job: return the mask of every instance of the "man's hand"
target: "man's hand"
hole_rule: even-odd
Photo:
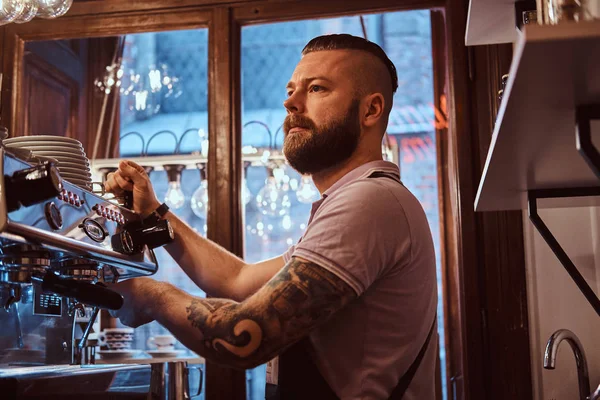
[[[120,310],[110,311],[111,316],[115,318],[119,318],[123,324],[134,328],[153,321],[154,317],[150,316],[147,311],[152,303],[158,301],[162,291],[166,289],[165,284],[154,280],[150,278],[142,277],[144,278],[135,278],[114,284],[109,285],[109,289],[119,293],[123,296],[124,302],[123,306]]]
[[[152,213],[161,204],[157,198],[149,178],[143,167],[131,161],[121,161],[116,172],[108,174],[105,184],[105,190],[116,195],[120,195],[125,191],[129,191],[133,192],[133,210],[144,217]]]

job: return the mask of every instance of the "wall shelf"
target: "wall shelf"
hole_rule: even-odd
[[[470,0],[466,27],[465,42],[466,46],[506,43],[514,42],[518,37],[518,31],[516,27],[515,12],[515,0]]]
[[[575,115],[577,106],[600,102],[600,21],[566,23],[553,26],[528,25],[516,43],[512,63],[475,202],[476,211],[514,210],[527,208],[527,194],[529,190],[556,188],[565,188],[598,186],[599,180],[576,149],[575,132]],[[541,202],[539,207],[551,207],[600,205],[599,197],[583,197],[577,200],[557,198]],[[600,133],[600,120],[592,121],[592,132]]]

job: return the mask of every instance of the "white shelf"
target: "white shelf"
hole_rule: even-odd
[[[470,0],[465,37],[465,42],[466,46],[506,43],[514,42],[518,37],[518,32],[516,27],[515,12],[515,0]]]
[[[600,186],[600,182],[577,151],[575,144],[575,106],[600,102],[600,22],[567,23],[553,26],[528,25],[516,44],[508,79],[475,202],[475,211],[513,210],[527,208],[527,191],[532,189]],[[585,199],[583,203],[565,200],[540,203],[539,207],[556,207],[600,204],[597,198]],[[592,126],[592,139],[600,149],[600,121],[593,121]]]

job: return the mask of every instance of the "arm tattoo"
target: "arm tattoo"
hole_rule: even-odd
[[[202,332],[203,340],[199,346],[199,353],[214,361],[244,368],[249,368],[269,360],[282,349],[303,337],[313,328],[329,319],[332,315],[356,297],[354,290],[338,277],[325,269],[311,262],[294,257],[285,267],[254,295],[240,303],[222,299],[194,299],[187,309],[188,319],[194,327]]]

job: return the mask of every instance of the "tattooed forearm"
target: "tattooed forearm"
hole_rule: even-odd
[[[304,336],[313,328],[326,320],[355,297],[355,293],[348,285],[333,274],[319,266],[298,258],[293,258],[277,275],[255,294],[241,303],[219,299],[194,299],[186,310],[191,325],[202,333],[203,340],[196,350],[210,360],[244,368],[249,368],[267,361],[284,348]]]

